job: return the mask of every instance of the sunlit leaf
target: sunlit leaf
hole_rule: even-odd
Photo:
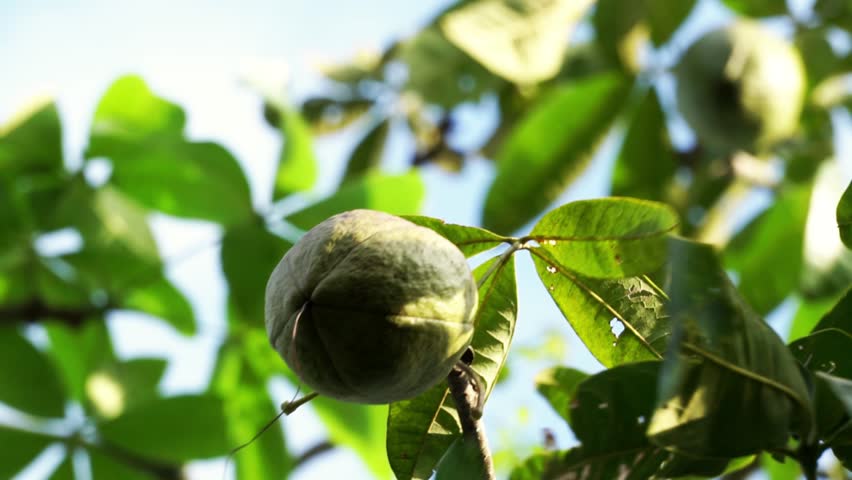
[[[56,104],[51,99],[42,99],[17,114],[5,124],[0,126],[0,177],[12,178],[19,175],[36,176],[51,172],[61,172],[63,167],[62,133]]]
[[[556,366],[538,373],[535,378],[536,389],[549,403],[556,413],[570,423],[571,407],[570,409],[571,402],[575,395],[578,385],[590,375],[572,368],[562,367]]]
[[[801,478],[801,469],[798,463],[791,459],[785,459],[783,463],[775,459],[769,454],[763,454],[761,457],[761,465],[769,480],[797,480]]]
[[[154,400],[127,411],[117,418],[99,424],[98,429],[104,439],[128,451],[142,456],[167,462],[179,463],[193,459],[210,458],[226,454],[232,446],[228,440],[222,400],[216,396],[204,395],[187,395]]]
[[[361,208],[384,211],[396,215],[414,214],[419,210],[425,195],[425,187],[421,178],[415,170],[405,174],[399,175],[370,174],[355,182],[342,188],[332,195],[286,217],[287,221],[298,227],[306,230],[335,214],[354,209]]]
[[[77,328],[71,327],[62,323],[48,322],[45,326],[50,345],[47,353],[53,358],[54,362],[70,396],[79,402],[84,402],[85,384],[89,373],[117,361],[105,321],[90,321]]]
[[[380,446],[386,443],[387,406],[367,405],[339,401],[322,396],[310,403],[328,431],[330,441],[334,444],[348,448],[355,452],[363,461],[375,478],[384,479],[391,477],[391,471],[386,457]]]
[[[612,195],[636,197],[651,200],[665,200],[669,183],[674,175],[677,165],[674,151],[668,139],[664,115],[656,91],[650,89],[637,109],[630,122],[625,139],[615,165],[612,184]]]
[[[11,427],[0,426],[0,445],[3,445],[3,460],[0,464],[0,478],[12,478],[21,470],[33,461],[36,456],[55,440],[48,436],[16,429]]]
[[[846,189],[837,206],[836,214],[838,227],[841,239],[848,248],[852,248],[852,182]]]
[[[390,128],[389,120],[385,119],[371,128],[361,140],[350,155],[341,183],[341,185],[349,184],[354,180],[379,167],[381,162],[386,142]]]
[[[676,213],[664,204],[625,198],[606,198],[573,202],[550,211],[534,226],[531,235],[538,243],[540,249],[561,268],[596,278],[620,278],[649,273],[660,268],[666,260],[666,237],[678,229],[679,221]]]
[[[668,309],[673,321],[672,345],[669,349],[659,388],[659,405],[649,425],[648,434],[653,442],[670,450],[705,457],[739,457],[763,450],[785,446],[792,431],[810,441],[814,433],[813,410],[807,387],[795,359],[781,340],[741,299],[722,268],[711,246],[683,240],[673,240],[670,246],[671,266],[667,292],[670,299]]]
[[[544,210],[581,172],[592,156],[596,147],[610,127],[621,109],[628,90],[628,84],[622,77],[612,74],[602,74],[565,84],[543,94],[525,117],[521,119],[505,141],[497,157],[497,175],[488,192],[483,212],[483,226],[498,233],[509,233],[519,228]]]
[[[487,0],[469,3],[451,11],[441,19],[440,26],[447,37],[456,45],[491,71],[514,83],[523,84],[537,83],[552,77],[559,71],[567,45],[566,39],[570,31],[580,20],[593,1],[589,0],[574,1],[568,0],[545,1],[537,0],[526,0],[518,2],[510,2],[502,0]]]
[[[460,249],[465,256],[469,257],[498,246],[506,241],[505,237],[493,233],[487,230],[475,227],[447,223],[440,219],[423,216],[413,216],[410,215],[402,217],[418,225],[426,227],[431,229],[448,239]]]
[[[88,411],[101,418],[107,419],[116,417],[125,411],[158,398],[158,386],[167,366],[166,358],[136,358],[131,360],[121,361],[115,361],[93,369],[86,375],[85,386],[86,400],[85,405]]]
[[[65,417],[66,392],[54,367],[49,359],[18,332],[17,327],[6,325],[0,328],[0,401],[23,412],[42,417]]]
[[[278,199],[293,193],[308,190],[313,186],[317,178],[318,171],[310,129],[298,112],[283,107],[279,110],[282,116],[281,127],[281,132],[284,138],[284,144],[280,157],[274,185],[273,199]]]
[[[735,12],[748,16],[757,17],[762,17],[779,15],[783,15],[787,13],[787,6],[785,0],[723,0],[724,4]]]
[[[457,413],[446,384],[443,382],[425,393],[412,399],[390,404],[387,427],[387,455],[397,479],[401,480],[430,478],[436,465],[460,434],[460,426]],[[477,268],[473,274],[479,279],[496,264],[496,269],[479,289],[479,304],[476,322],[476,329],[471,345],[475,353],[471,367],[481,379],[485,387],[485,395],[489,395],[495,384],[506,358],[514,331],[517,312],[517,291],[513,259],[501,264],[496,257]]]

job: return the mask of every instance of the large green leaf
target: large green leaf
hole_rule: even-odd
[[[116,479],[129,480],[153,480],[159,477],[152,474],[133,467],[129,462],[125,463],[114,457],[97,450],[88,450],[91,469],[91,476],[92,480],[112,480]]]
[[[554,452],[534,457],[513,472],[511,478],[517,480],[537,478],[546,479],[566,478],[603,479],[618,478],[628,480],[646,479],[653,476],[716,475],[725,468],[727,460],[711,461],[674,457],[664,449],[652,444],[645,435],[645,429],[656,404],[656,388],[660,362],[643,362],[616,367],[587,378],[578,385],[570,403],[571,427],[581,445],[565,452]]]
[[[283,106],[279,109],[282,119],[280,128],[284,139],[284,144],[280,157],[274,185],[273,199],[278,199],[293,193],[308,190],[314,185],[318,175],[318,169],[313,147],[312,137],[310,129],[299,113]]]
[[[834,376],[824,372],[821,372],[816,375],[825,381],[829,385],[836,396],[842,403],[848,416],[852,416],[852,380],[846,378]]]
[[[85,386],[86,400],[85,405],[88,411],[100,418],[108,419],[117,417],[125,411],[155,400],[158,396],[158,386],[167,366],[167,360],[160,358],[138,358],[130,360],[111,362],[90,371],[86,377]]]
[[[836,215],[839,232],[842,241],[848,248],[852,248],[852,182],[850,185],[844,192],[837,206]]]
[[[693,9],[697,0],[645,0],[646,17],[650,28],[651,39],[655,45],[659,46],[667,42],[678,28],[682,25]]]
[[[654,89],[649,89],[633,116],[627,129],[626,136],[614,168],[612,186],[612,195],[636,197],[651,200],[665,200],[668,186],[674,175],[677,165],[674,151],[669,141],[663,112],[657,95]]]
[[[794,431],[807,443],[814,437],[813,410],[808,389],[795,359],[774,331],[744,303],[728,278],[711,246],[683,240],[672,240],[670,247],[669,310],[673,323],[672,344],[669,349],[659,388],[659,405],[649,425],[648,434],[653,442],[670,450],[700,457],[729,458],[752,454],[761,450],[784,447]]]
[[[787,9],[786,0],[723,0],[724,4],[736,12],[747,16],[758,17],[762,17],[779,15],[783,15],[787,13]]]
[[[70,396],[78,402],[83,402],[85,398],[85,384],[90,372],[113,363],[117,361],[105,321],[91,321],[75,328],[62,323],[50,322],[45,325],[50,347],[46,352],[53,358],[54,362]]]
[[[55,440],[51,437],[37,433],[29,432],[5,426],[0,426],[0,445],[3,445],[3,460],[0,464],[0,478],[12,478],[21,470],[34,460],[36,456]]]
[[[848,334],[852,335],[852,288],[849,288],[840,299],[820,320],[813,329],[814,333],[824,330],[831,329],[838,329]]]
[[[436,471],[435,480],[467,480],[488,478],[479,443],[475,438],[468,438],[465,436],[460,436],[454,441],[441,460]]]
[[[239,322],[262,326],[264,322],[264,296],[267,281],[274,268],[292,244],[270,232],[257,222],[233,227],[227,230],[222,241],[221,256],[222,269],[229,286],[230,300]]]
[[[536,389],[548,402],[557,414],[566,420],[566,422],[571,423],[571,402],[574,397],[579,384],[590,376],[589,375],[576,369],[556,366],[543,371],[536,375],[535,379]]]
[[[228,440],[222,398],[210,395],[187,395],[153,400],[127,411],[117,418],[98,424],[98,430],[105,441],[138,455],[162,461],[179,463],[195,459],[216,457],[226,454],[232,446]]]
[[[390,130],[390,121],[386,118],[374,126],[367,132],[352,152],[347,163],[341,183],[342,186],[348,184],[380,166],[385,148],[385,144]]]
[[[15,175],[36,175],[40,173],[61,171],[63,167],[62,138],[61,126],[55,103],[49,100],[43,100],[36,103],[18,114],[5,124],[0,126],[0,177],[11,178]]]
[[[578,176],[591,158],[595,148],[613,123],[626,97],[629,85],[623,77],[613,74],[601,74],[559,86],[543,95],[507,137],[497,157],[497,175],[487,195],[483,212],[483,226],[499,233],[507,233],[516,230],[542,211]]]
[[[428,479],[441,458],[460,434],[460,426],[457,413],[446,384],[443,382],[414,399],[391,403],[387,423],[387,456],[398,480],[419,479]],[[471,367],[484,383],[486,396],[492,391],[506,358],[514,330],[517,312],[517,291],[513,259],[503,263],[497,257],[477,268],[473,273],[478,280],[493,266],[497,268],[480,288],[476,328],[471,345],[475,353]]]
[[[804,233],[811,194],[810,185],[800,185],[783,191],[770,208],[763,212],[733,238],[724,253],[725,266],[736,271],[739,276],[738,290],[753,308],[761,315],[767,314],[796,289],[799,285],[802,269],[804,242]],[[767,271],[767,266],[771,266],[771,271]]]
[[[636,361],[661,359],[670,335],[668,320],[664,307],[665,297],[650,278],[642,277],[608,280],[588,278],[557,266],[554,260],[538,249],[531,250],[538,275],[561,311],[581,340],[598,361],[607,367]]]
[[[190,335],[196,332],[195,316],[191,306],[185,296],[170,282],[163,275],[158,278],[151,280],[146,279],[138,284],[128,286],[124,295],[118,300],[118,304],[121,308],[140,311],[165,320],[179,332],[186,335]]]
[[[75,480],[75,477],[73,463],[73,457],[67,454],[65,458],[62,462],[50,475],[49,480]]]
[[[354,209],[361,208],[384,211],[392,214],[401,215],[418,213],[425,194],[425,187],[422,180],[416,170],[405,174],[399,175],[370,174],[340,189],[331,196],[324,199],[286,217],[287,221],[296,226],[306,230],[335,214]]]
[[[649,273],[660,268],[666,260],[666,237],[677,229],[679,221],[676,213],[664,204],[627,198],[605,198],[572,202],[550,211],[534,226],[530,236],[537,241],[541,250],[556,263],[556,267],[594,278],[623,278]]]
[[[415,216],[409,215],[402,217],[416,224],[433,230],[448,239],[459,248],[466,257],[470,257],[498,246],[503,243],[505,243],[508,239],[487,230],[476,227],[447,223],[440,219],[424,216]]]
[[[0,401],[23,412],[42,417],[63,417],[65,413],[66,394],[57,372],[49,359],[20,334],[15,326],[5,325],[0,328]]]
[[[388,412],[387,406],[367,405],[338,401],[330,398],[320,396],[311,403],[328,432],[330,440],[335,444],[351,449],[362,459],[376,479],[386,479],[392,476],[387,457],[381,449],[381,445],[385,444],[387,436],[386,431]]]
[[[504,0],[486,0],[467,3],[447,13],[440,21],[440,26],[448,39],[492,72],[516,84],[534,84],[551,78],[559,71],[567,46],[566,35],[578,24],[586,10],[592,5],[593,0],[559,0],[547,2],[528,0],[511,2]]]

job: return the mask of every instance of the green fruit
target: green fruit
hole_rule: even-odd
[[[321,394],[342,400],[364,403],[387,403],[413,397],[427,390],[446,377],[471,340],[477,300],[477,288],[464,256],[455,245],[433,231],[392,215],[368,210],[354,210],[331,217],[310,230],[283,258],[272,273],[267,286],[265,312],[267,333],[272,344],[289,366],[304,383]]]
[[[749,21],[739,21],[727,27],[712,31],[701,38],[687,50],[676,69],[678,105],[684,117],[703,144],[728,151],[744,150],[759,154],[780,141],[791,137],[797,128],[806,89],[805,71],[800,55],[792,44],[768,31],[759,24]]]

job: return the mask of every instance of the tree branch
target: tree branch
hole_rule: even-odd
[[[67,324],[72,327],[78,327],[89,318],[96,315],[100,315],[106,312],[110,305],[103,307],[91,307],[87,306],[76,308],[68,308],[51,306],[38,299],[34,299],[28,302],[18,305],[4,307],[0,307],[0,323],[13,322],[19,322],[34,323],[46,318],[55,319]]]
[[[496,480],[492,458],[485,433],[484,423],[481,419],[481,412],[478,407],[480,394],[474,386],[476,381],[470,374],[469,369],[464,367],[459,365],[455,366],[448,376],[448,384],[458,412],[465,440],[472,441],[477,444],[481,460],[484,467],[484,480]]]

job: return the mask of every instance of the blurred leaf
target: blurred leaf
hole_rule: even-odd
[[[486,473],[486,468],[483,462],[479,445],[475,438],[467,438],[464,436],[459,436],[452,444],[441,460],[436,471],[435,480],[467,480],[487,478]]]
[[[335,214],[354,209],[363,208],[383,211],[397,215],[413,214],[418,212],[425,195],[425,187],[422,180],[415,170],[401,175],[369,174],[357,181],[340,189],[332,195],[286,217],[287,221],[300,228],[306,230]]]
[[[115,361],[90,371],[85,381],[86,401],[86,407],[97,416],[103,419],[110,419],[118,416],[123,412],[157,399],[158,395],[158,385],[167,367],[167,360],[163,358],[137,358],[124,361]]]
[[[21,470],[28,465],[50,444],[56,440],[52,437],[32,432],[25,431],[0,425],[0,445],[3,445],[3,460],[0,464],[0,478],[12,478]]]
[[[787,14],[786,0],[723,0],[724,4],[735,12],[744,15],[754,17],[761,17],[781,15]]]
[[[62,132],[58,113],[55,103],[50,99],[41,99],[15,115],[10,121],[0,127],[0,177],[11,178],[18,175],[35,175],[63,171]]]
[[[852,336],[852,289],[848,289],[844,294],[831,309],[826,313],[812,330],[813,333],[825,330],[836,329],[846,333]]]
[[[852,28],[852,7],[847,0],[816,0],[814,8],[824,22],[835,24],[844,28],[848,29]]]
[[[42,417],[65,417],[66,395],[63,386],[50,360],[24,337],[18,331],[14,326],[5,325],[0,328],[0,401],[23,412]]]
[[[164,276],[155,280],[146,282],[142,285],[130,286],[119,302],[121,308],[140,311],[165,320],[179,332],[185,335],[191,335],[196,333],[195,317],[192,308],[184,295],[171,283]]]
[[[600,363],[607,367],[638,361],[660,359],[668,341],[670,331],[668,319],[664,307],[664,297],[659,288],[647,277],[638,277],[610,280],[603,280],[584,277],[568,270],[555,267],[555,261],[538,249],[532,249],[531,253],[540,279],[580,339]]]
[[[801,468],[799,467],[799,463],[791,459],[786,459],[783,463],[776,460],[769,454],[765,453],[761,457],[761,464],[765,473],[769,478],[769,480],[798,480],[801,475]]]
[[[505,237],[500,236],[482,228],[447,223],[440,219],[424,216],[405,215],[403,218],[416,224],[433,230],[449,240],[459,248],[466,257],[470,257],[498,246],[506,241]]]
[[[268,278],[277,264],[292,245],[285,240],[271,233],[261,223],[255,222],[229,228],[226,232],[222,241],[221,254],[222,269],[228,283],[230,300],[238,314],[239,323],[263,326],[264,322],[265,291]]]
[[[628,87],[623,78],[610,74],[604,74],[565,84],[544,94],[509,135],[497,157],[497,175],[487,195],[483,212],[483,226],[498,233],[509,233],[519,228],[547,207],[580,173],[592,156],[596,146],[608,130],[622,106]]]
[[[226,432],[226,421],[223,410],[223,402],[219,397],[206,395],[186,395],[154,400],[127,411],[117,418],[99,424],[99,431],[105,440],[132,453],[157,460],[179,463],[195,459],[210,458],[226,454],[231,448]]]
[[[615,165],[612,183],[612,196],[628,196],[660,201],[666,199],[668,186],[676,171],[677,161],[673,148],[669,142],[664,115],[657,95],[654,89],[650,89],[632,117],[625,138]]]
[[[837,222],[841,240],[848,248],[852,249],[852,182],[850,185],[844,192],[837,206],[836,214]]]
[[[650,27],[651,39],[656,46],[659,46],[666,43],[678,28],[682,25],[693,9],[697,0],[645,0],[646,4],[645,6],[647,19]]]
[[[85,383],[89,373],[117,361],[105,321],[88,321],[79,327],[71,327],[61,323],[49,322],[44,326],[50,343],[47,353],[52,356],[58,371],[71,397],[79,402],[83,402],[85,393]]]
[[[598,0],[591,20],[596,32],[596,40],[602,52],[610,61],[622,66],[625,71],[632,73],[640,71],[642,67],[641,49],[648,39],[647,25],[643,21],[645,13],[646,0]]]
[[[549,1],[529,0],[511,2],[503,0],[485,0],[464,4],[446,14],[440,21],[440,26],[448,39],[491,71],[510,81],[520,84],[533,84],[551,78],[559,71],[567,45],[566,38],[592,4],[593,0],[578,1],[564,0]]]
[[[770,207],[759,215],[733,238],[724,252],[725,267],[736,271],[739,276],[738,290],[753,308],[761,315],[766,315],[788,296],[797,289],[801,278],[804,244],[804,234],[811,194],[811,186],[806,184],[793,186],[782,191]],[[771,264],[771,274],[767,274],[767,268]]]
[[[671,233],[675,233],[679,223],[678,215],[665,204],[627,198],[605,198],[571,202],[548,212],[533,228],[531,235],[540,245],[535,248],[546,253],[547,257],[556,263],[556,267],[596,278],[623,278],[649,273],[660,268],[666,260],[666,238]]]
[[[67,453],[65,458],[62,462],[53,472],[50,476],[48,480],[75,480],[75,478],[72,453],[66,449]]]
[[[819,372],[815,375],[827,383],[831,388],[834,393],[844,406],[848,416],[852,416],[852,380],[831,375],[825,372]]]
[[[639,480],[659,476],[681,476],[689,474],[712,476],[722,472],[728,462],[724,459],[708,460],[675,457],[665,450],[650,443],[645,434],[646,425],[655,407],[657,378],[660,367],[660,362],[643,362],[619,366],[589,377],[579,384],[571,402],[571,427],[581,445],[564,452],[553,452],[534,457],[511,474],[511,480],[571,478],[578,478]]]
[[[91,449],[86,451],[89,456],[92,480],[112,480],[116,479],[127,480],[155,480],[157,477],[132,467],[130,464],[120,462],[115,458],[96,450]]]
[[[388,413],[387,406],[365,405],[339,401],[326,397],[321,396],[314,400],[311,404],[328,431],[329,437],[332,443],[352,449],[363,460],[370,471],[377,479],[391,478],[391,472],[388,464],[388,460],[380,446],[386,442],[386,433]]]
[[[670,245],[671,274],[668,282],[669,310],[673,323],[672,342],[661,375],[658,405],[648,429],[651,441],[668,449],[693,456],[712,457],[736,457],[785,446],[792,432],[798,432],[804,441],[810,441],[814,432],[812,421],[813,409],[807,387],[795,359],[777,335],[741,299],[722,268],[711,246],[684,240],[673,240]]]
[[[380,166],[384,150],[390,127],[389,120],[385,119],[377,124],[368,131],[355,148],[349,158],[341,183],[341,185],[351,184],[353,181]]]
[[[808,84],[812,88],[837,71],[839,60],[827,38],[826,33],[820,30],[802,30],[795,35],[795,44],[801,53],[801,56],[804,63]]]
[[[798,309],[793,318],[789,334],[787,338],[788,343],[806,336],[813,331],[815,326],[819,323],[820,319],[831,310],[840,298],[841,297],[830,297],[825,299],[811,300],[800,298]]]
[[[564,367],[556,366],[543,371],[536,375],[535,379],[536,389],[548,402],[557,414],[558,414],[570,424],[571,422],[571,402],[580,383],[590,376],[589,375],[576,369]]]
[[[430,478],[435,467],[461,432],[457,413],[445,382],[442,382],[414,399],[391,403],[387,421],[387,455],[391,466],[398,480],[420,479],[424,480]],[[479,280],[493,265],[497,268],[479,289],[479,304],[475,322],[476,328],[471,344],[475,354],[471,367],[484,383],[486,399],[493,389],[506,358],[514,331],[517,313],[517,290],[513,258],[502,264],[499,258],[494,258],[475,269],[474,276]]]
[[[349,126],[362,117],[373,106],[373,100],[358,97],[347,98],[313,97],[305,101],[301,107],[301,115],[310,126],[314,134],[319,135],[336,132]]]
[[[315,183],[318,173],[311,132],[308,126],[299,113],[283,106],[279,111],[282,115],[281,132],[284,138],[284,145],[281,152],[274,185],[273,199],[276,200],[294,193],[309,190]]]

